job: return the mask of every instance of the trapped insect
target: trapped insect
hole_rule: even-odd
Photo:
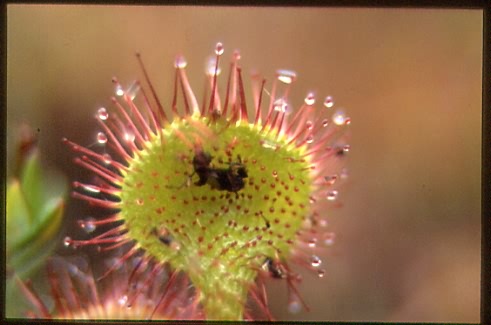
[[[270,274],[271,277],[278,279],[283,279],[287,277],[287,271],[283,265],[278,261],[276,261],[269,257],[267,257],[262,265],[262,269],[266,271]]]
[[[155,228],[152,229],[151,234],[157,237],[161,243],[172,249],[176,250],[176,251],[180,250],[180,246],[178,242],[177,242],[169,231],[166,227],[160,227],[159,229]]]
[[[216,189],[222,191],[234,192],[236,193],[245,187],[244,178],[248,178],[247,169],[243,164],[240,156],[238,156],[238,161],[229,163],[228,168],[214,168],[211,162],[213,158],[210,154],[202,150],[198,150],[193,159],[194,174],[199,175],[199,180],[193,184],[200,186],[208,184],[212,189]]]

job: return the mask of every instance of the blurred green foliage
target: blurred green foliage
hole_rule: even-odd
[[[59,242],[58,237],[64,209],[64,196],[66,192],[66,184],[64,178],[58,175],[52,175],[49,170],[43,169],[40,163],[39,154],[36,148],[31,147],[26,154],[21,142],[18,149],[18,157],[19,169],[18,174],[9,178],[7,186],[6,209],[6,239],[7,275],[6,317],[25,317],[26,300],[15,281],[15,276],[23,281],[33,278],[42,268],[47,258],[53,251]]]

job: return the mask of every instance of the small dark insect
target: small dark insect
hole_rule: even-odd
[[[340,146],[335,148],[336,152],[336,156],[340,157],[345,156],[349,149],[349,145],[347,149],[346,146]]]
[[[173,247],[173,241],[174,243],[173,237],[165,227],[163,227],[159,230],[156,229],[158,228],[153,228],[152,233],[153,235],[157,236],[160,241],[161,242],[167,246],[171,247],[172,245]]]
[[[267,218],[263,215],[262,210],[261,212],[260,210],[259,215],[262,217],[265,222],[267,229],[269,229],[271,227],[270,223]]]
[[[216,189],[222,191],[234,192],[236,193],[245,187],[245,183],[243,179],[248,177],[246,168],[242,163],[240,156],[238,156],[238,162],[230,162],[228,168],[214,168],[211,162],[213,158],[210,154],[201,150],[196,153],[193,159],[193,164],[194,172],[199,176],[199,180],[193,184],[200,186],[207,184],[213,189]]]
[[[267,257],[264,262],[263,261],[262,268],[266,271],[268,271],[270,275],[274,278],[279,279],[283,279],[287,277],[287,271],[281,263],[273,260],[272,258],[268,257]]]
[[[296,287],[296,283],[301,283],[301,276],[291,271],[286,263],[282,263],[278,258],[274,259],[270,257],[266,257],[266,258],[261,266],[263,270],[268,272],[271,277],[277,279],[285,279],[287,283],[289,301],[299,301],[308,312],[309,308],[304,301],[301,296]]]

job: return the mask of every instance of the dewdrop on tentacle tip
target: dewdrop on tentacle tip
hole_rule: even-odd
[[[143,252],[146,259],[163,264],[168,263],[172,269],[186,274],[200,295],[200,303],[208,319],[253,319],[249,304],[259,307],[264,317],[272,319],[263,282],[269,278],[283,280],[288,285],[290,310],[295,312],[297,303],[307,307],[297,287],[302,278],[289,267],[292,262],[305,267],[321,277],[326,274],[318,254],[321,248],[332,244],[335,236],[328,229],[325,205],[335,205],[338,200],[338,186],[346,177],[344,157],[349,150],[344,132],[351,120],[341,111],[335,111],[332,96],[320,101],[309,91],[299,109],[293,109],[288,96],[298,74],[289,70],[278,70],[268,91],[266,80],[257,74],[252,77],[252,108],[247,105],[238,50],[233,53],[225,86],[218,82],[225,47],[218,42],[213,60],[207,62],[205,70],[207,80],[204,99],[199,103],[194,94],[186,74],[188,64],[183,56],[176,56],[173,94],[169,106],[165,108],[157,96],[139,54],[136,55],[150,93],[137,81],[125,90],[114,77],[116,96],[112,98],[113,109],[99,108],[96,114],[104,142],[104,153],[99,153],[63,139],[79,156],[74,162],[93,172],[101,181],[96,184],[74,183],[75,191],[72,196],[107,210],[109,215],[89,222],[93,237],[87,240],[64,239],[67,246],[100,245],[105,250],[127,246],[125,252],[107,272],[111,272],[136,253]],[[114,225],[100,234],[93,228],[99,225]],[[87,221],[80,223],[87,228]]]

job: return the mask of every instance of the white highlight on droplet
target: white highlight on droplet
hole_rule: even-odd
[[[128,299],[127,295],[125,295],[121,296],[118,300],[118,304],[121,306],[125,305],[127,303]]]
[[[305,104],[310,106],[315,104],[315,95],[311,92],[309,93],[308,93],[304,100]]]
[[[305,142],[309,144],[313,143],[314,139],[314,137],[311,133],[310,135],[308,135],[305,141],[307,141]]]
[[[175,67],[179,69],[183,69],[187,66],[187,62],[184,56],[178,55],[180,56],[177,56],[174,63]]]
[[[96,228],[95,219],[91,217],[88,218],[80,222],[80,226],[85,232],[89,233],[93,232]]]
[[[332,97],[331,96],[327,96],[324,101],[324,105],[326,108],[330,108],[334,106],[334,101]]]
[[[335,201],[337,199],[338,195],[338,191],[336,190],[332,190],[327,193],[326,197],[328,201]]]
[[[66,236],[63,241],[63,245],[66,247],[69,247],[71,245],[72,241],[71,237],[67,236]]]
[[[311,264],[313,267],[317,267],[321,265],[322,264],[322,260],[317,256],[316,255],[312,255],[310,260]]]
[[[129,132],[125,132],[123,137],[126,142],[133,142],[135,140],[135,136],[134,134]]]
[[[277,79],[282,82],[286,84],[290,84],[297,79],[295,78],[297,77],[295,72],[290,70],[277,70]]]
[[[234,50],[233,55],[234,60],[239,60],[241,59],[241,55],[239,50]]]
[[[119,97],[124,95],[124,91],[121,85],[119,84],[117,84],[115,88],[115,92],[116,96],[120,96]]]
[[[306,120],[306,125],[308,130],[312,130],[313,128],[314,123],[312,121],[308,120],[307,122]]]
[[[103,121],[108,119],[109,115],[106,109],[107,108],[102,107],[98,109],[97,113],[97,117],[101,120],[103,120]]]
[[[103,144],[107,143],[108,139],[106,135],[102,132],[99,132],[97,135],[97,141],[99,144]]]
[[[224,52],[224,47],[222,43],[220,42],[218,42],[215,47],[215,51],[216,55],[220,55],[219,56],[223,54]]]
[[[317,239],[318,238],[311,238],[310,240],[309,238],[308,245],[310,248],[314,248],[316,247]]]
[[[340,176],[341,179],[345,179],[348,178],[349,174],[348,170],[347,168],[343,168],[341,171]]]
[[[206,65],[205,73],[209,76],[214,76],[215,74],[215,68],[217,77],[221,72],[221,70],[220,66],[216,67],[216,59],[217,58],[213,57],[209,59]]]
[[[106,153],[102,155],[103,157],[104,162],[107,166],[108,165],[112,162],[112,157],[108,154]]]
[[[94,193],[100,193],[100,188],[96,186],[92,185],[83,185],[83,189],[89,192]]]
[[[326,176],[324,178],[326,184],[331,185],[332,185],[337,181],[338,177],[338,175],[336,174],[332,175]]]
[[[344,112],[345,111],[340,110],[338,111],[337,111],[332,115],[332,119],[335,124],[338,125],[344,125],[346,120],[346,116]]]
[[[288,311],[293,314],[296,314],[300,312],[301,310],[301,305],[297,297],[296,299],[289,302],[288,307]]]
[[[288,109],[288,105],[286,101],[282,98],[280,98],[276,100],[273,105],[274,110],[276,111],[285,113]]]
[[[325,235],[324,241],[324,245],[328,246],[332,246],[334,244],[335,238],[335,233],[329,233]]]

